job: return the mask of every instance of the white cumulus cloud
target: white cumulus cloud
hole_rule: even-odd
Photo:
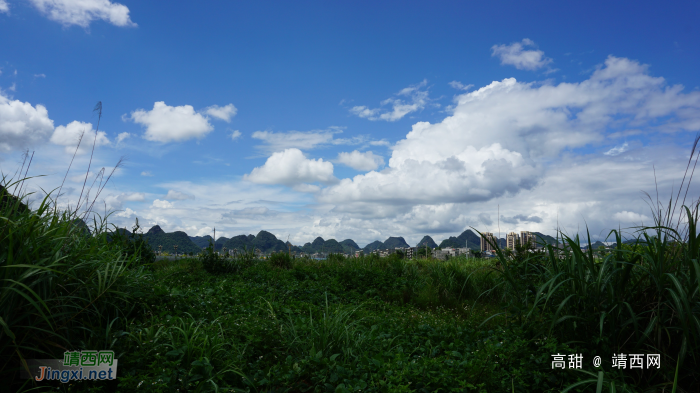
[[[121,210],[125,201],[133,201],[140,202],[145,200],[145,194],[138,192],[131,193],[112,194],[105,197],[104,200],[105,205],[108,211]],[[72,178],[71,180],[81,183],[84,181],[85,177],[84,175],[79,175]],[[95,175],[91,174],[87,177],[90,179]]]
[[[163,200],[155,199],[153,202],[152,207],[162,209],[174,208],[174,203]]]
[[[279,184],[291,186],[303,183],[325,182],[327,183],[335,180],[332,163],[319,159],[307,159],[299,149],[291,148],[280,152],[273,153],[267,160],[263,166],[254,168],[250,174],[244,176],[245,179],[255,183],[266,184]]]
[[[148,111],[141,109],[132,112],[130,117],[133,121],[146,127],[144,138],[148,140],[162,143],[182,141],[194,138],[202,138],[214,129],[206,117],[199,113],[195,112],[194,108],[190,105],[176,106],[168,106],[162,101],[159,102],[155,102],[152,110]]]
[[[135,211],[129,208],[126,208],[126,209],[115,214],[117,217],[126,218],[131,218],[137,215],[138,213]]]
[[[51,134],[54,128],[53,121],[49,118],[47,109],[42,105],[33,106],[27,102],[22,102],[18,100],[12,100],[5,96],[0,91],[0,151],[7,152],[16,149],[22,149],[45,141]]]
[[[663,78],[648,76],[647,67],[629,59],[611,57],[590,78],[579,83],[561,83],[557,85],[524,83],[509,78],[458,96],[452,114],[439,123],[417,122],[404,139],[395,144],[387,168],[359,175],[322,190],[318,201],[335,205],[336,211],[394,215],[409,210],[414,206],[487,201],[500,196],[512,196],[524,191],[535,189],[546,179],[547,171],[560,157],[562,151],[601,142],[610,134],[629,128],[641,129],[645,132],[700,131],[700,92],[681,93],[682,87],[667,87]]]
[[[520,42],[516,42],[509,45],[494,45],[492,48],[492,56],[496,56],[500,58],[502,65],[512,65],[521,70],[535,70],[543,67],[552,62],[552,59],[545,57],[543,51],[536,49],[525,50],[525,47],[532,47],[536,44],[531,40],[526,38]]]
[[[5,0],[0,0],[0,13],[9,13],[9,6]]]
[[[111,144],[104,131],[95,132],[91,123],[86,123],[78,121],[74,121],[65,126],[57,126],[49,140],[54,144],[64,146],[66,153],[73,154],[77,146],[81,133],[83,136],[76,154],[84,154],[91,151],[94,142],[95,147]]]
[[[50,19],[59,22],[65,26],[76,25],[86,28],[95,20],[104,20],[116,26],[124,27],[129,26],[137,26],[129,17],[129,9],[124,5],[117,3],[113,3],[108,0],[29,0],[36,8]]]
[[[360,152],[357,150],[350,152],[340,152],[337,159],[338,162],[360,171],[366,171],[375,170],[380,166],[385,165],[384,159],[370,151],[364,152]]]
[[[237,108],[233,104],[229,104],[222,107],[215,105],[205,108],[204,113],[211,116],[230,123],[231,118],[237,114]]]
[[[242,133],[238,130],[234,130],[233,132],[232,130],[231,136],[230,134],[231,139],[235,141],[236,140],[242,136]]]
[[[421,83],[407,87],[398,92],[395,97],[387,99],[381,102],[381,106],[390,106],[392,109],[376,108],[372,109],[366,106],[355,106],[350,109],[351,113],[359,117],[374,121],[379,120],[392,121],[396,121],[413,112],[422,110],[429,103],[428,92],[424,87],[427,85],[427,80],[423,80]]]
[[[126,132],[121,132],[123,133],[119,133],[117,137],[116,142],[118,144],[131,136],[130,133]]]

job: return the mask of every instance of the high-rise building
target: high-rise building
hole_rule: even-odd
[[[517,244],[521,243],[520,242],[520,236],[515,232],[511,232],[507,234],[507,239],[506,237],[507,243],[507,248],[511,250],[515,250]]]
[[[487,251],[493,251],[494,249],[494,245],[497,244],[497,240],[493,234],[493,233],[488,232],[484,232],[483,234],[482,232],[481,243],[481,250],[482,252]]]
[[[536,244],[536,235],[528,231],[521,231],[520,236],[520,243],[529,247],[535,248]]]

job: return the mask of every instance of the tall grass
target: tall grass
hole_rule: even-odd
[[[545,255],[535,254],[525,259],[514,259],[494,244],[502,268],[493,270],[500,276],[497,286],[503,289],[502,299],[507,305],[503,313],[521,324],[532,337],[555,336],[569,344],[586,350],[590,356],[597,354],[603,358],[605,369],[610,370],[611,356],[620,353],[661,354],[662,368],[622,373],[602,373],[584,382],[604,386],[631,386],[644,385],[659,388],[670,385],[683,389],[696,389],[700,384],[699,363],[700,347],[700,239],[698,235],[698,200],[689,207],[672,198],[664,209],[658,199],[653,210],[655,225],[636,227],[637,240],[633,246],[624,245],[621,230],[611,230],[609,237],[616,239],[617,245],[612,252],[599,256],[592,251],[590,236],[587,232],[588,250],[582,251],[578,235],[572,238],[560,232],[558,236],[563,244],[561,250],[548,244]],[[690,183],[691,175],[686,184],[686,193]]]
[[[104,167],[100,172],[73,209],[59,210],[57,200],[60,194],[53,200],[49,191],[36,210],[32,210],[25,203],[32,194],[25,189],[30,162],[24,171],[25,161],[19,171],[19,180],[8,179],[4,174],[0,180],[0,295],[0,377],[12,390],[20,390],[28,387],[32,380],[19,380],[20,369],[28,369],[26,359],[39,358],[61,358],[64,351],[89,348],[111,349],[114,343],[113,332],[124,324],[126,317],[135,310],[129,299],[144,290],[140,283],[147,272],[143,269],[129,269],[139,263],[140,253],[126,253],[119,242],[107,242],[107,216],[91,215],[94,224],[92,235],[86,230],[83,219],[88,218],[96,199],[112,174],[103,183]],[[93,200],[89,199],[90,192],[99,178],[100,182]],[[20,194],[16,197],[10,194],[10,189]]]
[[[60,213],[50,207],[48,194],[36,211],[18,209],[21,198],[14,204],[6,204],[0,212],[0,299],[0,352],[1,356],[0,375],[14,382],[18,377],[18,365],[26,366],[25,360],[29,358],[59,358],[62,351],[78,348],[110,348],[111,340],[108,333],[116,321],[124,318],[131,311],[130,296],[142,290],[135,284],[144,271],[127,269],[140,257],[136,255],[128,257],[104,239],[104,219],[97,227],[92,236],[86,236],[82,228],[74,223],[72,215],[68,212]],[[3,190],[7,198],[6,189],[15,184],[10,182]]]

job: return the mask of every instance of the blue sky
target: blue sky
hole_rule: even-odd
[[[24,151],[36,152],[29,175],[48,175],[29,182],[34,201],[61,184],[82,131],[86,134],[58,203],[77,204],[93,141],[98,141],[91,171],[112,168],[122,155],[127,157],[98,198],[102,209],[114,211],[110,221],[131,228],[136,217],[145,229],[157,223],[166,231],[183,230],[193,236],[216,232],[228,237],[268,230],[299,245],[317,237],[355,240],[360,244],[402,235],[413,245],[426,233],[438,241],[472,227],[484,231],[536,230],[553,235],[557,223],[571,234],[588,224],[594,237],[605,236],[609,229],[649,223],[651,214],[639,191],[654,191],[654,167],[664,196],[680,183],[692,140],[700,127],[700,33],[697,26],[700,7],[696,2],[676,2],[672,5],[644,2],[489,2],[380,2],[168,2],[88,0],[0,0],[0,170],[13,175]],[[101,100],[104,114],[95,140],[96,116],[92,109]]]

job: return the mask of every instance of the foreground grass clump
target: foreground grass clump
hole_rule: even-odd
[[[26,366],[25,359],[62,359],[63,351],[93,348],[113,349],[115,344],[113,333],[126,327],[126,318],[138,312],[139,303],[132,302],[132,298],[144,296],[146,270],[138,267],[148,255],[114,238],[108,243],[105,230],[107,224],[94,222],[96,230],[90,234],[81,218],[69,212],[59,212],[51,207],[49,196],[45,197],[36,211],[30,210],[22,200],[11,195],[8,190],[20,182],[7,184],[3,178],[0,197],[0,377],[14,390],[31,387],[31,381],[19,379],[19,371]]]
[[[580,385],[607,386],[639,386],[662,389],[668,386],[700,389],[700,358],[700,277],[700,239],[697,234],[699,202],[692,209],[682,206],[686,227],[671,227],[672,209],[655,211],[657,226],[640,228],[641,235],[633,246],[624,245],[619,231],[612,231],[618,248],[600,257],[594,254],[588,238],[588,251],[582,252],[579,239],[562,236],[563,249],[556,249],[549,245],[546,253],[519,260],[497,251],[502,267],[499,272],[505,311],[501,315],[506,315],[532,337],[555,336],[590,356],[601,355],[605,372],[595,373]],[[663,367],[640,370],[619,370],[613,373],[612,354],[660,354]]]

